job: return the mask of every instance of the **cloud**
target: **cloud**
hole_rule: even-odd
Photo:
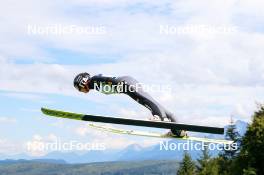
[[[8,97],[32,100],[45,100],[44,94],[53,94],[68,95],[90,100],[103,106],[107,106],[109,115],[117,115],[134,118],[143,118],[149,116],[149,111],[131,100],[123,96],[106,96],[91,92],[89,95],[85,96],[75,91],[72,85],[72,80],[76,73],[86,71],[95,74],[101,73],[114,76],[131,75],[144,84],[169,84],[172,88],[172,92],[149,92],[153,97],[177,116],[180,122],[204,125],[225,125],[229,119],[229,115],[233,114],[248,121],[255,108],[255,102],[264,102],[264,76],[264,69],[263,54],[264,37],[262,27],[264,13],[260,1],[256,0],[212,2],[208,0],[196,1],[129,1],[125,0],[109,1],[85,1],[81,0],[64,3],[60,1],[36,1],[28,0],[21,2],[1,2],[0,10],[1,22],[0,37],[3,44],[0,44],[0,89]],[[47,35],[27,35],[27,24],[43,26],[59,24],[66,26],[73,25],[86,26],[93,25],[106,27],[106,34],[98,36],[81,35],[71,34],[61,36]],[[160,34],[160,25],[167,25],[177,27],[183,27],[187,25],[206,25],[215,27],[224,26],[237,26],[236,32],[209,34],[205,31],[191,32],[184,34]],[[101,139],[113,147],[123,146],[136,141],[122,136],[102,135],[90,130],[84,125],[74,131],[80,136]],[[119,58],[109,63],[98,63],[93,60],[109,57]],[[85,54],[87,66],[80,61],[79,54]],[[68,52],[76,54],[74,58],[67,56]],[[66,59],[72,59],[71,62],[75,65],[69,65]],[[66,58],[56,58],[62,54]],[[58,122],[55,126],[62,126]]]
[[[14,155],[20,153],[24,151],[23,146],[20,145],[24,145],[19,141],[14,141],[6,139],[1,138],[0,141],[0,154],[10,155]]]
[[[69,50],[89,54],[94,53],[99,54],[103,52],[104,55],[117,54],[127,55],[138,52],[167,51],[167,50],[174,51],[180,50],[182,45],[192,45],[193,39],[200,42],[208,40],[207,36],[202,37],[192,36],[164,36],[159,34],[159,26],[162,24],[170,24],[178,26],[186,24],[221,24],[229,25],[234,24],[232,20],[234,15],[239,12],[249,11],[255,13],[254,8],[259,9],[258,1],[254,1],[249,7],[246,3],[234,1],[225,1],[216,3],[206,0],[198,3],[194,1],[177,1],[173,2],[167,1],[157,1],[153,2],[149,1],[82,1],[70,1],[66,4],[59,1],[55,2],[51,1],[39,2],[29,0],[22,3],[16,2],[18,7],[14,7],[12,3],[4,2],[1,4],[1,8],[3,19],[3,26],[7,26],[2,33],[3,37],[8,44],[2,46],[2,54],[11,58],[16,57],[31,59],[45,62],[54,60],[51,53],[47,49],[47,45],[55,49]],[[75,24],[83,26],[92,25],[104,25],[107,29],[107,34],[99,37],[82,35],[78,36],[74,35],[58,36],[51,35],[45,36],[31,36],[27,35],[26,28],[27,24],[48,25],[56,24],[69,25]],[[82,11],[84,7],[92,12],[88,14]],[[15,53],[12,48],[17,48]],[[11,23],[11,19],[17,23]],[[212,14],[217,13],[217,17]],[[20,12],[18,16],[16,11]],[[9,11],[14,13],[6,13]],[[162,13],[158,12],[166,11]]]
[[[88,126],[81,126],[75,129],[77,130],[75,131],[78,135],[83,136],[85,136],[89,131],[89,130]]]
[[[19,108],[20,111],[31,112],[35,113],[40,111],[38,110],[40,109],[27,108],[21,107],[23,108]]]
[[[50,134],[46,136],[42,136],[38,134],[35,134],[33,135],[31,140],[27,141],[24,143],[25,147],[25,152],[32,156],[36,156],[37,157],[46,155],[48,152],[55,151],[51,149],[55,149],[58,143],[59,139],[59,137],[52,133],[50,133]],[[53,145],[51,146],[50,146],[52,143]],[[53,146],[54,145],[55,145],[55,147]]]
[[[116,106],[112,109],[117,113],[116,115],[120,117],[135,119],[139,119],[146,120],[150,118],[151,116],[151,112],[147,109],[145,107],[141,106],[135,102],[135,108],[133,105],[133,109],[129,108],[125,108],[118,106]]]
[[[32,100],[36,100],[34,101],[38,100],[42,100],[46,98],[44,97],[39,95],[27,93],[20,93],[9,92],[2,94],[7,97],[17,98],[19,99]]]
[[[90,142],[93,143],[102,143],[105,145],[106,149],[122,149],[132,144],[138,144],[144,147],[150,146],[158,143],[159,139],[154,139],[143,137],[139,138],[138,136],[131,136],[103,131],[98,130],[88,127],[90,126],[85,125],[81,125],[75,129],[75,132],[83,138],[87,137],[92,138]],[[103,124],[103,126],[113,127],[116,128],[118,127],[125,128],[125,126],[120,126],[108,124]]]
[[[73,77],[63,66],[59,65],[36,64],[22,65],[16,64],[9,62],[3,62],[1,65],[0,75],[1,83],[1,90],[11,91],[24,92],[40,92],[44,93],[47,92],[51,93],[54,92],[69,91],[69,89],[72,89],[72,82],[71,78]],[[5,95],[16,97],[34,99],[41,98],[37,95],[32,94],[14,93],[10,93]],[[6,75],[5,72],[10,72]]]
[[[81,66],[71,66],[47,64],[18,65],[11,63],[3,64],[3,69],[15,70],[6,75],[1,77],[1,89],[22,92],[48,93],[66,95],[71,95],[95,101],[103,101],[107,104],[115,102],[117,105],[110,105],[115,115],[126,115],[127,117],[135,117],[136,113],[143,116],[147,116],[147,110],[140,107],[133,109],[124,109],[122,103],[124,102],[134,104],[129,98],[113,96],[104,96],[97,93],[90,93],[87,97],[76,92],[72,85],[72,79],[76,73],[89,70],[90,74],[100,73],[117,76],[122,75],[131,75],[145,84],[164,84],[172,86],[172,92],[150,92],[152,96],[169,109],[179,115],[193,116],[192,111],[204,109],[204,116],[221,115],[219,116],[230,115],[235,106],[238,102],[244,106],[251,106],[249,111],[254,111],[254,107],[255,101],[263,101],[263,77],[261,77],[262,64],[259,60],[261,53],[257,54],[255,58],[251,58],[242,53],[238,58],[233,58],[222,56],[217,59],[215,59],[219,52],[206,54],[206,50],[212,50],[211,46],[206,43],[206,48],[195,50],[193,54],[189,55],[184,59],[181,57],[169,53],[161,54],[156,53],[131,56],[125,60],[116,63]],[[215,106],[225,106],[221,110],[212,108],[212,103]],[[134,112],[133,116],[130,112],[124,113],[121,111],[128,110]],[[27,96],[27,94],[19,93],[16,96]],[[230,52],[235,55],[229,46],[228,46]],[[36,95],[30,95],[26,98],[31,98]]]
[[[0,124],[10,124],[15,123],[18,121],[14,118],[6,117],[0,117]]]

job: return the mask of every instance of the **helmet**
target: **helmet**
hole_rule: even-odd
[[[90,74],[85,72],[83,73],[81,73],[77,75],[74,79],[73,84],[76,89],[80,91],[82,89],[86,87],[88,81],[90,81],[91,77],[90,79]]]

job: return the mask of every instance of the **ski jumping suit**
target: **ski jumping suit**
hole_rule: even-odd
[[[155,100],[147,93],[142,90],[142,88],[138,88],[137,91],[129,91],[131,90],[121,92],[117,92],[117,88],[116,90],[117,85],[123,83],[123,87],[127,86],[127,87],[131,85],[135,87],[139,82],[133,78],[129,76],[115,77],[108,77],[100,75],[96,75],[92,77],[89,86],[90,89],[94,89],[103,93],[107,94],[118,93],[123,93],[128,95],[133,99],[150,110],[152,114],[153,115],[157,115],[163,122],[165,118],[166,118],[170,120],[172,122],[177,122],[175,117],[172,113],[168,111]],[[112,91],[109,93],[109,91],[105,93],[103,86],[107,86],[106,85],[109,87],[113,87]],[[176,130],[175,132],[171,131],[176,134]]]

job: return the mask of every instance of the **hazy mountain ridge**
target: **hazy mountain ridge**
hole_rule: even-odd
[[[66,161],[61,159],[62,160],[54,159],[34,159],[30,160],[22,159],[15,160],[11,159],[7,159],[3,160],[0,160],[0,164],[8,164],[23,163],[21,162],[26,163],[34,162],[45,163],[51,163],[60,164],[64,164],[68,163]]]
[[[90,151],[84,154],[80,155],[76,153],[72,152],[52,152],[44,156],[37,158],[43,160],[60,160],[62,159],[68,163],[79,163],[98,162],[121,161],[131,161],[154,160],[178,160],[182,159],[183,151],[173,150],[160,150],[160,144],[144,148],[137,144],[132,144],[122,150],[116,150],[94,151]],[[248,124],[245,122],[238,120],[236,123],[237,129],[242,136],[246,131]],[[25,154],[21,154],[13,156],[3,156],[2,159],[22,159],[31,160],[36,158],[29,156]],[[224,139],[224,135],[216,135],[210,134],[196,133],[196,136],[203,137]],[[200,151],[190,150],[189,153],[194,160],[200,155]],[[185,141],[174,139],[168,141],[168,144],[179,143],[184,143]],[[211,151],[211,155],[216,155],[219,153],[216,151]],[[224,127],[227,128],[228,126]]]

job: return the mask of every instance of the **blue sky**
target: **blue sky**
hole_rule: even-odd
[[[124,95],[105,95],[93,92],[86,95],[76,92],[72,85],[72,81],[76,73],[87,71],[93,75],[100,73],[111,76],[131,75],[144,84],[155,85],[169,85],[173,90],[169,92],[149,92],[171,111],[176,114],[180,122],[203,125],[222,126],[227,125],[231,114],[239,120],[250,121],[251,115],[256,108],[256,102],[263,102],[264,77],[263,46],[264,42],[263,27],[264,13],[258,0],[250,1],[214,1],[204,0],[197,2],[193,0],[189,1],[134,1],[118,0],[114,1],[82,0],[75,1],[71,0],[66,3],[61,1],[37,1],[27,0],[22,2],[15,2],[9,1],[0,3],[0,38],[0,100],[1,104],[0,113],[0,153],[6,154],[23,153],[33,154],[24,148],[24,144],[37,138],[44,142],[51,136],[59,137],[65,140],[95,141],[102,140],[108,145],[107,149],[122,148],[132,143],[136,143],[146,146],[157,143],[158,139],[142,138],[99,133],[87,127],[84,122],[51,118],[41,114],[39,109],[43,106],[84,113],[145,119],[150,116],[150,112]],[[103,26],[106,31],[102,34],[79,34],[75,32],[62,35],[50,34],[46,35],[40,34],[32,35],[27,32],[29,24],[41,27],[60,25],[65,27],[73,25],[81,27],[98,27]],[[161,26],[168,26],[172,29],[181,29],[192,26],[197,29],[178,34],[172,32],[165,34],[160,31]],[[206,29],[214,30],[222,27],[235,29],[226,33],[222,31],[211,33]],[[206,28],[197,30],[201,25]]]

